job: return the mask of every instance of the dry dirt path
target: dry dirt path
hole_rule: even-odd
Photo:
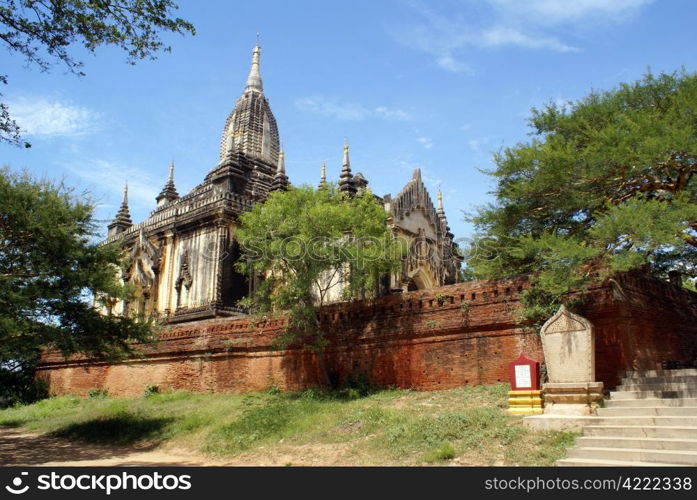
[[[64,439],[30,433],[20,429],[0,429],[0,466],[22,465],[27,466],[186,466],[223,465],[198,456],[181,453],[172,453],[153,447],[140,449],[132,447],[81,443]]]
[[[219,461],[182,450],[158,446],[142,447],[91,444],[27,432],[20,428],[0,428],[0,466],[257,466],[262,465],[275,466],[292,465],[312,466],[327,465],[356,465],[358,458],[341,445],[322,445],[278,446],[271,449],[260,449],[227,461]]]

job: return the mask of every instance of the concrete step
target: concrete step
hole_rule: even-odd
[[[650,370],[630,371],[626,372],[626,378],[643,377],[661,377],[684,376],[697,376],[697,368],[693,368],[689,369],[661,370]]]
[[[691,416],[695,418],[695,422],[697,422],[697,406],[665,407],[607,407],[598,409],[598,416],[604,417],[615,416],[625,416],[629,417],[636,416]]]
[[[616,387],[615,391],[686,391],[693,390],[697,391],[697,380],[688,382],[664,383],[623,384]]]
[[[567,458],[557,461],[557,466],[697,466],[697,369],[657,370],[628,372],[622,382],[598,410],[598,416],[583,428],[583,436],[577,439],[576,446],[567,450]]]
[[[585,436],[582,436],[576,439],[576,446],[584,447],[603,448],[622,448],[660,450],[684,450],[697,452],[697,434],[694,439],[676,438],[656,438],[634,437]]]
[[[632,407],[632,408],[643,407],[697,407],[697,398],[677,398],[673,399],[667,398],[648,398],[644,399],[626,399],[622,400],[612,399],[608,399],[604,401],[604,407],[609,408]]]
[[[624,437],[638,437],[680,439],[694,439],[697,435],[697,424],[686,426],[653,426],[631,425],[601,425],[594,424],[583,427],[584,436]]]
[[[557,466],[579,466],[602,467],[675,467],[686,466],[681,464],[662,463],[650,462],[629,461],[596,459],[586,458],[566,458],[558,460],[555,464]]]
[[[593,424],[598,425],[633,426],[673,426],[688,427],[697,426],[697,418],[690,416],[598,416]]]
[[[621,380],[622,385],[633,384],[654,384],[677,383],[684,383],[697,382],[697,376],[671,376],[669,377],[664,376],[660,377],[640,377],[628,378],[626,377]]]
[[[576,447],[567,450],[567,458],[589,458],[601,460],[612,460],[631,461],[648,462],[669,463],[687,465],[697,465],[697,451],[675,450],[655,450],[624,448]]]
[[[611,392],[611,399],[621,400],[622,399],[635,399],[658,398],[674,399],[679,398],[697,398],[697,389],[689,389],[687,390],[674,390],[676,391],[652,390],[616,391]]]

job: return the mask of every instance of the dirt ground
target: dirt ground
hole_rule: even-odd
[[[80,443],[53,437],[29,433],[19,429],[0,429],[0,466],[151,466],[177,466],[220,465],[198,457],[185,454],[175,454],[152,448],[138,448]]]
[[[296,465],[305,466],[356,465],[360,460],[344,446],[335,444],[325,445],[306,445],[294,446],[279,444],[270,449],[262,448],[227,461],[221,461],[179,450],[155,445],[148,447],[131,447],[83,443],[49,436],[30,433],[16,428],[0,428],[0,466],[236,466],[240,465],[253,466],[261,465],[276,466]]]

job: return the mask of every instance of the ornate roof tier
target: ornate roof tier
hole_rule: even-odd
[[[263,85],[259,69],[261,49],[257,43],[253,50],[252,64],[244,92],[238,99],[233,110],[227,118],[222,136],[220,152],[220,163],[224,162],[229,156],[240,152],[253,159],[261,160],[274,167],[278,164],[280,147],[279,135],[276,121],[271,111],[268,101],[263,93]]]

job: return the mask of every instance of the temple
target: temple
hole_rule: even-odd
[[[135,286],[137,296],[128,303],[116,302],[108,307],[113,314],[140,314],[156,316],[168,322],[179,322],[245,314],[238,301],[254,291],[259,277],[240,275],[233,266],[241,253],[235,237],[239,216],[267,198],[270,192],[288,188],[289,183],[276,120],[264,94],[260,68],[261,49],[257,43],[253,50],[251,67],[243,93],[237,100],[224,125],[218,162],[208,173],[201,183],[181,197],[174,183],[175,164],[170,165],[168,179],[155,201],[155,208],[145,221],[134,224],[129,213],[127,187],[119,211],[108,229],[106,243],[118,242],[127,252],[128,258],[121,275],[122,280]],[[435,207],[417,169],[407,184],[396,196],[386,195],[376,198],[385,208],[388,223],[396,236],[405,240],[409,249],[401,271],[384,279],[378,294],[382,295],[456,283],[461,260],[444,214],[441,193]],[[338,186],[349,197],[368,188],[368,180],[360,173],[352,174],[349,156],[349,145],[345,144]],[[320,183],[327,182],[326,167],[323,163]]]

